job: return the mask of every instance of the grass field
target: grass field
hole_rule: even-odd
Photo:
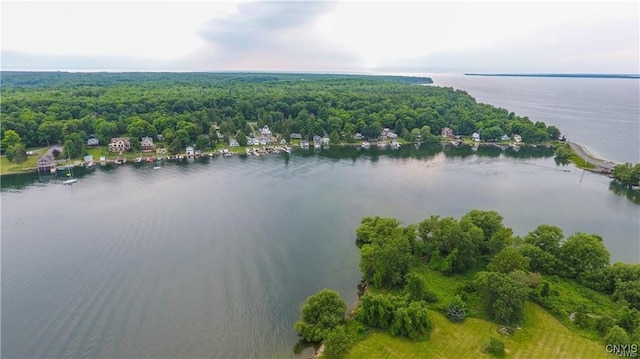
[[[352,348],[347,357],[351,359],[366,358],[491,358],[491,356],[482,352],[482,348],[492,336],[504,341],[506,354],[505,358],[531,359],[546,358],[613,358],[613,355],[606,353],[604,345],[584,338],[570,330],[540,307],[528,302],[525,309],[525,325],[511,337],[505,337],[497,333],[498,325],[481,319],[468,318],[461,324],[452,323],[443,315],[434,311],[429,311],[434,327],[430,341],[413,342],[405,339],[392,337],[385,333],[375,332]]]
[[[39,154],[27,156],[26,162],[18,163],[14,161],[9,161],[4,155],[0,157],[0,174],[20,173],[18,172],[33,171],[37,167],[37,163],[40,156],[46,153],[47,148],[38,148],[40,149],[29,148],[28,151],[35,151]]]

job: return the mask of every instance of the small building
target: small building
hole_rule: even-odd
[[[476,132],[474,132],[471,137],[474,142],[479,142],[480,140],[480,135]]]
[[[158,148],[156,149],[156,153],[160,155],[165,154],[167,154],[167,148],[161,147],[163,148]]]
[[[37,166],[38,172],[55,172],[56,166],[53,156],[47,154],[47,155],[42,156],[38,159]]]
[[[454,137],[454,133],[452,129],[448,127],[446,127],[441,130],[441,136],[447,138],[452,138]]]
[[[151,152],[155,150],[155,146],[152,138],[150,137],[143,137],[141,141],[141,150],[144,152]]]
[[[509,141],[510,139],[511,138],[507,135],[505,134],[501,137],[501,141]]]
[[[385,140],[389,139],[393,140],[398,138],[398,135],[392,131],[388,128],[384,128],[381,133],[382,140]]]
[[[365,137],[360,133],[355,133],[353,136],[354,139],[359,140],[361,140]]]
[[[328,146],[330,142],[330,139],[327,137],[323,137],[321,140],[321,144],[324,146]]]
[[[185,150],[187,155],[194,155],[195,151],[193,146],[187,146]]]
[[[291,139],[302,139],[302,135],[299,133],[291,133],[290,136]]]
[[[314,135],[313,138],[314,145],[315,144],[320,144],[322,138],[318,135]]]
[[[522,139],[520,135],[518,134],[514,134],[513,137],[514,141],[518,143],[522,142]]]
[[[156,136],[158,140],[158,141],[162,141],[164,140],[164,136],[161,134],[157,134],[157,136]]]
[[[108,146],[110,151],[113,152],[122,152],[130,150],[131,146],[129,137],[124,137],[120,138],[112,138],[111,141]]]
[[[280,142],[280,145],[286,145],[287,143],[286,139],[283,138]]]
[[[232,147],[239,147],[240,145],[238,141],[234,139],[232,139],[229,141],[229,145]]]
[[[268,126],[269,125],[265,125],[261,130],[260,128],[260,134],[264,137],[271,137],[272,133]]]
[[[91,147],[94,147],[99,146],[99,140],[97,138],[93,137],[87,140],[87,145]]]

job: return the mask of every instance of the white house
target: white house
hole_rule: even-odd
[[[187,146],[185,150],[186,150],[186,154],[189,155],[194,155],[195,151],[194,152],[194,147],[192,146]]]
[[[510,137],[508,135],[504,134],[501,138],[502,141],[509,141],[510,139]]]
[[[474,142],[479,142],[480,140],[480,135],[476,132],[474,132],[471,137]]]
[[[87,144],[89,146],[99,146],[99,140],[96,138],[93,137],[88,139]]]
[[[518,134],[514,134],[513,137],[514,141],[516,141],[518,143],[522,142],[522,139],[520,135]]]
[[[229,144],[232,147],[238,147],[240,146],[238,141],[234,139],[230,139]]]
[[[152,138],[150,137],[143,137],[141,141],[141,150],[144,152],[151,152],[155,150],[155,146]]]

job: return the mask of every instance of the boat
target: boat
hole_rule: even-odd
[[[143,158],[142,157],[138,157],[134,159],[134,163],[138,164],[142,162]]]
[[[366,141],[363,141],[361,145],[361,147],[365,149],[369,149],[370,147],[370,143]]]
[[[76,179],[73,175],[72,169],[72,165],[68,165],[67,168],[67,172],[66,176],[70,178],[68,179],[63,181],[63,184],[66,185],[72,185],[72,184],[77,182],[77,177]]]
[[[285,153],[290,154],[291,154],[291,147],[287,146],[283,146],[283,148],[282,148]]]

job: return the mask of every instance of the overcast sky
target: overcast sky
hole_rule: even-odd
[[[637,1],[619,2],[516,2],[356,1],[284,1],[134,2],[116,1],[36,2],[3,0],[1,7],[1,66],[3,70],[218,71],[228,70],[261,71],[370,72],[422,73],[437,72],[500,72],[639,73],[640,7]]]

